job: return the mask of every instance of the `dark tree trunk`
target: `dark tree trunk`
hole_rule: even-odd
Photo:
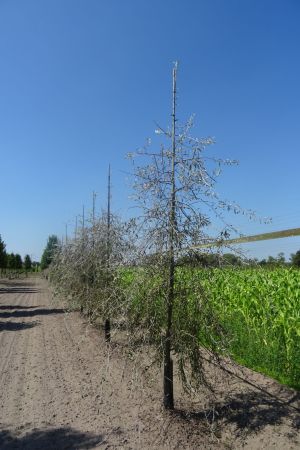
[[[110,321],[111,320],[107,319],[106,318],[104,326],[105,336],[105,340],[106,342],[110,342],[111,338],[111,328]]]
[[[175,254],[174,250],[176,235],[175,237],[176,215],[176,185],[175,181],[176,147],[176,78],[177,66],[175,65],[173,72],[173,98],[172,121],[172,151],[171,188],[169,222],[169,274],[167,300],[167,324],[164,347],[164,406],[168,409],[174,409],[173,378],[173,362],[171,357],[172,339],[172,327],[173,315],[174,293],[175,271]]]
[[[173,384],[173,362],[171,357],[171,353],[170,338],[166,338],[165,346],[164,365],[164,394],[163,403],[165,408],[168,409],[174,409],[174,405]]]

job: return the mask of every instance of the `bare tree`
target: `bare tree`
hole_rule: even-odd
[[[212,138],[196,138],[191,135],[193,124],[193,116],[183,125],[178,124],[176,112],[177,80],[177,62],[173,69],[172,108],[172,123],[170,128],[164,129],[159,126],[155,132],[163,137],[159,151],[151,151],[151,143],[149,139],[147,144],[136,152],[128,155],[134,166],[134,186],[135,198],[140,209],[146,250],[149,259],[151,254],[151,271],[156,273],[152,279],[161,279],[160,287],[150,289],[153,295],[149,301],[156,301],[156,312],[149,306],[152,315],[147,324],[149,334],[158,314],[157,298],[164,297],[164,306],[160,306],[164,317],[158,321],[154,327],[153,335],[163,329],[161,337],[164,373],[163,404],[168,409],[174,409],[173,382],[173,370],[172,351],[177,354],[181,376],[187,386],[186,366],[190,366],[192,377],[197,382],[206,382],[204,374],[199,346],[199,327],[207,331],[204,341],[210,350],[214,350],[216,356],[221,351],[222,330],[212,310],[210,310],[208,296],[199,286],[198,292],[188,294],[188,283],[183,282],[183,276],[176,269],[176,260],[185,252],[193,252],[192,247],[204,242],[209,242],[212,237],[208,233],[211,211],[222,226],[218,233],[213,236],[214,240],[223,238],[236,231],[226,220],[227,211],[238,213],[242,211],[237,204],[222,200],[216,192],[215,185],[223,165],[236,165],[237,161],[206,156],[205,150],[215,142]],[[196,299],[192,305],[187,298],[189,294]],[[142,164],[136,165],[136,156],[142,158]],[[248,211],[251,217],[253,211]],[[184,323],[185,318],[189,323]]]

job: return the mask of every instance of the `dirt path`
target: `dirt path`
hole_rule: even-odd
[[[264,388],[267,392],[256,389],[236,378],[223,373],[216,397],[208,399],[204,394],[193,401],[185,399],[176,386],[177,410],[172,414],[168,414],[161,408],[161,381],[159,373],[153,369],[148,370],[146,378],[141,376],[141,372],[125,355],[121,347],[115,344],[108,348],[97,330],[86,323],[78,313],[68,313],[51,303],[51,297],[45,280],[33,280],[10,282],[0,281],[0,448],[4,450],[17,449],[167,449],[299,449],[300,405],[299,393],[281,387],[276,383],[262,376],[246,371],[239,375]],[[212,376],[220,376],[220,370],[211,368]]]

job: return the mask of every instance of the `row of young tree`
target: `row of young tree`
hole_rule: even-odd
[[[94,209],[89,217],[82,216],[80,227],[76,227],[74,238],[66,239],[64,245],[54,236],[49,238],[44,254],[45,268],[50,264],[48,275],[54,287],[54,293],[87,314],[92,321],[102,321],[107,343],[113,338],[115,330],[126,330],[127,343],[131,348],[130,355],[136,349],[150,345],[153,358],[162,362],[163,370],[163,402],[166,409],[174,409],[173,374],[173,363],[174,357],[184,387],[192,393],[201,386],[211,387],[205,373],[203,352],[207,352],[216,365],[226,350],[226,337],[219,319],[211,305],[209,294],[198,281],[193,282],[196,271],[183,269],[182,265],[200,256],[192,248],[214,240],[223,241],[237,230],[226,221],[228,212],[245,214],[253,219],[254,211],[245,211],[234,202],[229,202],[220,198],[215,189],[217,177],[221,174],[223,166],[234,165],[236,161],[220,159],[205,153],[214,142],[212,138],[197,138],[192,136],[193,116],[183,125],[178,123],[176,113],[176,91],[177,63],[173,69],[172,110],[172,122],[169,128],[157,127],[156,134],[161,135],[162,139],[158,152],[151,149],[150,142],[133,154],[127,155],[133,162],[134,196],[140,215],[126,223],[110,212],[110,181],[109,183],[107,209],[97,218]],[[216,217],[221,229],[211,237],[208,232],[212,215]],[[220,261],[221,249],[213,255]],[[138,157],[141,161],[140,165],[136,163]]]
[[[2,273],[6,271],[23,271],[28,272],[37,270],[40,264],[36,262],[32,262],[31,258],[27,253],[23,261],[20,254],[8,253],[6,250],[6,245],[0,234],[0,269]]]

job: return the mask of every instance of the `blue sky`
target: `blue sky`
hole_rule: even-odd
[[[50,234],[63,235],[66,223],[72,229],[76,215],[81,213],[82,205],[91,208],[93,189],[98,193],[97,208],[105,205],[108,163],[112,164],[113,210],[127,217],[131,214],[130,183],[125,178],[131,167],[125,156],[127,152],[136,150],[147,138],[154,136],[155,120],[165,127],[170,121],[172,61],[178,60],[178,117],[183,121],[192,113],[196,114],[195,136],[214,136],[217,142],[213,150],[216,156],[238,159],[241,164],[236,168],[228,168],[219,182],[218,190],[223,197],[237,201],[244,207],[256,210],[259,216],[273,216],[272,226],[249,222],[235,215],[232,220],[246,234],[300,226],[299,144],[300,140],[300,62],[299,55],[300,33],[300,4],[298,0],[163,0],[25,0],[0,0],[0,231],[9,251],[31,254],[35,259],[39,258]],[[255,251],[258,257],[283,251],[288,253],[300,249],[300,238],[259,243]]]

